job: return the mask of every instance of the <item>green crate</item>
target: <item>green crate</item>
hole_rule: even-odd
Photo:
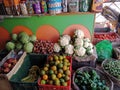
[[[42,68],[45,63],[46,63],[47,59],[47,55],[32,54],[28,54],[25,58],[25,59],[23,63],[19,69],[16,74],[15,74],[11,77],[10,82],[13,88],[13,90],[38,90],[38,88],[37,81],[33,83],[25,83],[21,82],[21,79],[27,76],[30,68],[32,67],[30,66],[37,65],[41,68],[41,66]]]

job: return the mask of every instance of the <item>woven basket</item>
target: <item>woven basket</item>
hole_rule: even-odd
[[[76,70],[77,71],[78,70],[83,71],[81,72],[94,70],[98,73],[96,74],[99,74],[101,79],[106,81],[106,83],[109,88],[109,90],[113,90],[113,82],[100,70],[95,68],[89,67],[85,66],[87,67],[83,67]],[[73,86],[74,90],[81,90],[79,88],[75,83],[74,81],[76,73],[75,71],[72,78],[73,84]]]
[[[109,60],[104,60],[101,65],[103,71],[104,71],[106,75],[110,77],[113,82],[119,84],[120,86],[120,79],[117,78],[110,74],[104,69],[103,65],[109,62]],[[111,60],[115,60],[117,59],[113,59]]]
[[[117,48],[113,48],[113,54],[114,58],[120,60],[120,47],[115,47]]]

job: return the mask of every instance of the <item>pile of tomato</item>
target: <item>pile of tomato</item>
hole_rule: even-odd
[[[98,40],[105,40],[116,41],[114,40],[119,39],[119,37],[117,33],[111,32],[113,33],[94,33],[94,38]]]

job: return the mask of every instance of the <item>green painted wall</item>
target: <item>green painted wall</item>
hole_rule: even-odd
[[[63,15],[47,16],[34,16],[26,18],[8,18],[4,19],[4,22],[2,22],[1,21],[0,26],[2,26],[10,32],[11,32],[14,27],[17,26],[22,25],[27,27],[32,30],[32,31],[35,35],[37,29],[41,26],[47,24],[54,26],[60,33],[61,34],[62,34],[65,28],[73,24],[81,24],[88,28],[90,30],[91,34],[95,31],[93,31],[94,29],[94,21],[95,15],[91,13],[92,14],[77,14],[67,15]]]

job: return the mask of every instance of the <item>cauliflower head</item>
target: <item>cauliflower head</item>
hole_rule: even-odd
[[[84,32],[82,30],[78,29],[76,31],[75,29],[74,35],[79,38],[84,38]]]
[[[90,39],[85,37],[83,40],[85,41],[83,42],[91,42]]]
[[[67,38],[70,42],[71,38],[69,35],[68,35],[64,35],[61,37]]]
[[[65,47],[65,52],[66,54],[70,54],[70,55],[74,53],[74,46],[70,44],[66,46]]]
[[[54,52],[60,52],[61,48],[59,44],[57,43],[55,43],[54,46],[53,50],[54,48]]]
[[[76,38],[74,44],[75,46],[79,46],[82,47],[84,42],[83,43],[83,39],[79,38]]]
[[[88,42],[84,42],[84,48],[88,48],[90,43]]]
[[[69,44],[69,42],[70,42],[68,38],[64,37],[60,37],[59,44],[60,42],[60,46],[64,46],[63,47]]]
[[[80,56],[84,56],[86,53],[86,49],[83,47],[79,47],[81,48],[75,49],[75,55]]]

